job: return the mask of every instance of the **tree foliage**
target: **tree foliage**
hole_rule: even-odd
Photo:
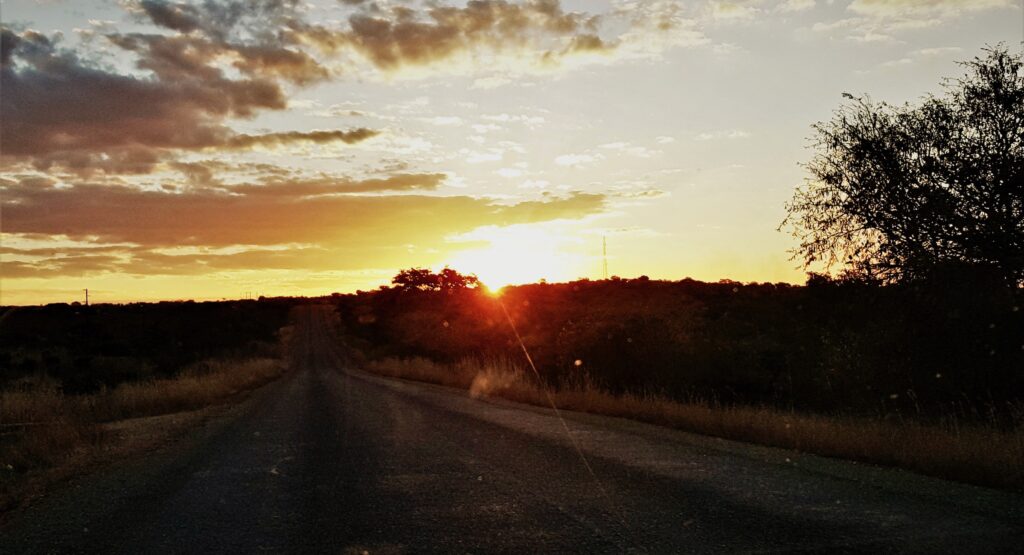
[[[391,281],[397,289],[408,291],[449,291],[479,287],[479,281],[477,277],[471,274],[465,275],[446,267],[439,272],[435,273],[427,269],[419,268],[412,268],[400,271]]]
[[[944,96],[926,96],[919,105],[894,106],[844,94],[851,101],[837,110],[831,120],[814,125],[816,154],[807,166],[811,176],[787,205],[788,216],[784,222],[801,242],[796,254],[809,266],[815,262],[844,267],[847,274],[885,281],[913,281],[952,271],[957,275],[988,276],[1013,286],[1024,283],[1024,75],[1021,57],[1000,46],[985,50],[983,55],[961,64],[968,70],[960,79],[946,80]]]

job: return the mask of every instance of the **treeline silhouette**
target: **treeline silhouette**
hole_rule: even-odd
[[[805,286],[778,284],[705,283],[689,279],[673,282],[638,278],[508,287],[497,298],[477,288],[437,289],[398,286],[338,297],[338,310],[349,344],[369,357],[425,357],[444,364],[466,358],[523,357],[504,311],[512,319],[546,383],[554,388],[586,379],[611,392],[656,393],[684,401],[698,400],[726,405],[762,405],[809,412],[962,419],[1007,423],[1021,422],[1024,394],[1024,296],[1020,289],[964,287],[959,281],[884,286],[856,280],[837,281],[813,273]]]
[[[278,348],[276,333],[287,324],[289,310],[294,303],[292,299],[265,299],[258,301],[197,302],[162,302],[158,303],[82,305],[54,304],[38,307],[5,307],[0,310],[0,388],[15,386],[19,380],[46,377],[59,380],[62,392],[72,394],[87,393],[135,380],[170,377],[190,365],[210,358],[235,358],[274,357]]]

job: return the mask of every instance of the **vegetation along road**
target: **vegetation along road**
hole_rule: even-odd
[[[341,364],[324,307],[299,311],[293,369],[287,377],[260,390],[229,416],[209,424],[178,443],[76,481],[5,520],[0,531],[1,552],[353,552],[737,552],[786,550],[832,552],[1011,552],[1024,538],[1024,505],[1020,496],[920,477],[912,474],[723,441],[612,418],[549,411],[506,402],[473,399],[456,390],[370,376]]]

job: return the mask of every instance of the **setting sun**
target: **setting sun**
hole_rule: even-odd
[[[505,286],[539,281],[566,281],[587,274],[589,261],[586,256],[572,252],[570,248],[577,242],[562,235],[556,235],[542,226],[485,227],[460,237],[460,240],[485,243],[482,247],[469,249],[458,253],[448,261],[447,265],[462,272],[475,274],[491,291],[496,291]]]

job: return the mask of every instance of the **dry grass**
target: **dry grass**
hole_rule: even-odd
[[[1024,427],[1008,431],[980,425],[945,427],[914,422],[801,414],[765,407],[715,407],[699,402],[685,403],[653,395],[614,395],[602,390],[584,378],[572,386],[549,392],[558,408],[631,419],[723,438],[797,450],[808,453],[898,467],[934,476],[982,485],[1024,491]],[[535,379],[509,360],[485,361],[465,360],[453,365],[441,365],[421,358],[403,360],[387,359],[370,363],[366,369],[377,374],[429,382],[467,389],[475,396],[491,395],[540,406],[549,406],[548,396]]]
[[[255,359],[242,361],[210,361],[195,365],[174,378],[122,384],[115,388],[90,395],[70,396],[61,394],[54,383],[45,382],[29,389],[0,392],[0,510],[16,502],[25,474],[58,466],[78,454],[101,443],[103,439],[103,424],[112,421],[191,410],[222,402],[239,392],[256,388],[280,376],[285,368],[279,361],[271,359]]]
[[[268,382],[281,375],[283,369],[279,361],[271,359],[254,359],[245,361],[221,361],[207,362],[187,370],[176,378],[123,384],[108,392],[79,399],[78,411],[90,416],[92,420],[102,422],[144,416],[149,416],[194,409],[220,402],[241,391],[252,389]]]

